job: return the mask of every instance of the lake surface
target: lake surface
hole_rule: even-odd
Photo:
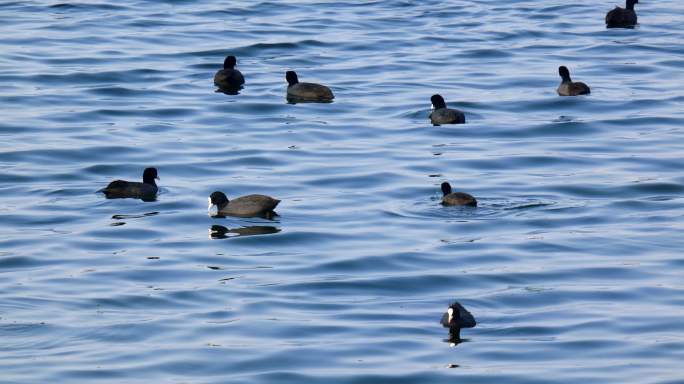
[[[618,1],[478,1],[166,1],[0,2],[0,108],[0,383],[617,383],[684,383],[684,172],[684,4],[679,0],[644,1],[638,5],[639,28],[606,30],[603,17]],[[231,197],[260,192],[282,199],[276,219],[209,218],[206,197],[216,189]],[[159,168],[161,192],[156,201],[108,200],[96,191],[115,178],[138,180],[147,166]],[[286,103],[284,72],[295,69],[301,80],[328,84],[337,96],[332,104]],[[452,300],[459,300],[477,317],[478,327],[461,332],[466,341],[452,346],[438,320]],[[216,93],[212,78],[228,53],[236,55],[247,84],[238,96]],[[449,105],[465,111],[468,124],[434,127],[427,118],[432,94],[441,93]],[[568,65],[574,78],[593,87],[590,97],[558,98],[558,65]],[[444,181],[479,198],[478,208],[442,208],[439,184]]]

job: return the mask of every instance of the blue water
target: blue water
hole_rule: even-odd
[[[0,338],[0,382],[5,383],[621,383],[684,383],[684,256],[684,88],[684,4],[679,0],[644,1],[638,5],[639,28],[606,30],[602,18],[618,1],[269,1],[100,1],[81,2],[21,1],[0,3]],[[208,217],[206,197],[217,188],[232,197],[260,192],[282,199],[276,220]],[[161,192],[156,201],[108,200],[96,191],[115,178],[138,180],[147,165],[159,168]],[[332,104],[287,104],[284,71],[296,69],[301,80],[328,84],[337,96]],[[461,332],[466,342],[451,346],[438,319],[455,298],[476,316],[479,327]],[[216,93],[211,79],[227,54],[235,54],[247,84],[238,96]],[[467,125],[431,127],[427,118],[434,92],[466,113]],[[593,87],[590,97],[558,98],[558,65],[568,65],[574,78]],[[477,209],[441,207],[439,184],[446,181],[479,199]]]

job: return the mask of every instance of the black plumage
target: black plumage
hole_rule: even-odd
[[[626,8],[616,7],[607,13],[605,20],[606,24],[608,28],[627,28],[634,27],[637,23],[638,20],[637,15],[634,9],[634,5],[639,2],[637,0],[626,0]]]
[[[559,74],[562,80],[557,90],[558,94],[561,96],[572,96],[585,95],[590,94],[590,87],[586,84],[582,82],[573,82],[570,76],[568,68],[564,66],[559,66]]]
[[[244,77],[240,71],[234,68],[237,64],[235,56],[227,56],[224,62],[224,68],[216,72],[214,79],[214,84],[223,90],[238,90],[245,82]]]
[[[442,317],[440,322],[445,328],[449,328],[449,332],[450,340],[456,341],[460,341],[460,330],[463,328],[472,328],[476,326],[476,321],[473,315],[458,302],[454,301],[448,308]]]
[[[103,188],[100,192],[103,192],[107,198],[136,198],[146,200],[153,200],[156,196],[158,189],[155,180],[159,179],[157,169],[155,168],[146,168],[143,173],[143,182],[134,182],[122,180],[116,180],[109,183],[107,187]]]
[[[449,205],[477,207],[477,203],[476,199],[472,195],[462,192],[452,192],[452,186],[447,182],[443,182],[441,185],[441,189],[443,193],[442,202],[443,205]]]

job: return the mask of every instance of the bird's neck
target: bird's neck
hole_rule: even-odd
[[[451,341],[459,341],[461,340],[460,335],[461,328],[450,328],[449,332],[449,336]]]

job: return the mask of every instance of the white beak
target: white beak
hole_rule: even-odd
[[[453,310],[454,312],[453,308],[449,308],[447,312],[448,314],[448,323],[452,323],[451,322],[453,318]]]
[[[214,204],[211,203],[211,198],[209,198],[208,201],[208,212],[210,216],[214,216],[218,214],[218,207]]]

